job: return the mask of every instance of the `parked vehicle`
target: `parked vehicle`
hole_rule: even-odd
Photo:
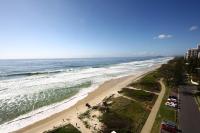
[[[171,121],[165,121],[167,120],[163,121],[162,120],[161,127],[161,133],[166,133],[166,131],[169,133],[177,133],[177,130],[176,123],[175,123]]]
[[[177,99],[169,98],[166,100],[173,102],[177,102]]]
[[[177,101],[177,97],[175,96],[169,96],[170,100],[172,97],[172,99],[176,99]]]
[[[177,104],[173,102],[172,103],[171,101],[170,106],[176,108],[177,106]]]
[[[178,105],[177,98],[176,96],[169,96],[166,103],[164,104],[167,106],[174,107],[172,108],[177,108]]]
[[[167,106],[169,106],[175,108],[177,107],[177,103],[167,101],[165,104]]]
[[[167,101],[165,104],[166,106],[170,106],[170,102]]]

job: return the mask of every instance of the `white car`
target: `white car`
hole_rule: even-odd
[[[176,108],[177,106],[177,104],[173,102],[171,102],[169,106],[172,107]]]
[[[170,106],[170,102],[166,102],[165,104],[166,106]]]
[[[168,98],[167,101],[172,102],[170,101],[174,102],[177,102],[177,100],[173,98]]]
[[[169,106],[175,108],[177,107],[177,104],[176,103],[167,101],[165,104],[167,106]]]

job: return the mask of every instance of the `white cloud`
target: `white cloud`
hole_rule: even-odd
[[[168,39],[174,37],[172,35],[168,34],[161,34],[153,38],[156,39]]]
[[[193,27],[192,25],[189,29],[189,31],[194,31],[198,29],[199,27],[195,25]]]

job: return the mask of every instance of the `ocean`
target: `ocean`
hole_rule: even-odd
[[[82,99],[87,96],[87,94],[95,89],[100,85],[106,81],[112,79],[130,75],[136,73],[140,72],[154,65],[161,64],[165,63],[173,57],[138,57],[132,58],[90,58],[74,59],[43,59],[21,60],[0,60],[0,131],[1,133],[13,131],[32,123],[47,117],[57,112],[59,112],[73,105],[78,101]]]

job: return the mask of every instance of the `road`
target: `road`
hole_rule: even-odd
[[[193,96],[193,92],[195,89],[195,87],[193,86],[180,86],[179,93],[180,103],[180,107],[178,115],[179,125],[179,127],[182,132],[183,133],[200,133],[200,112]]]

